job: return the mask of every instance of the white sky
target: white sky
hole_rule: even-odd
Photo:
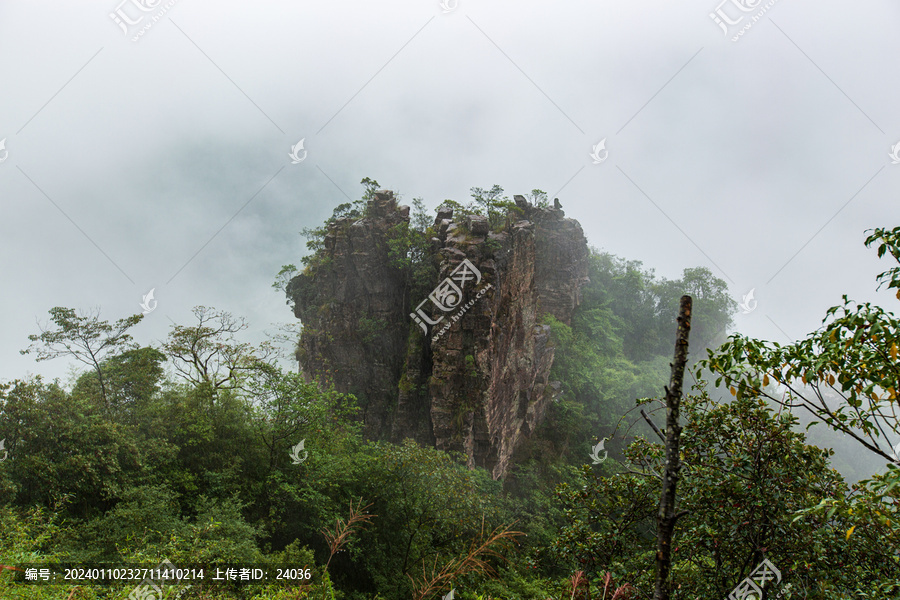
[[[509,196],[539,188],[560,199],[568,216],[580,220],[591,245],[637,261],[672,279],[686,267],[704,265],[729,283],[737,301],[753,287],[758,309],[735,317],[739,332],[783,342],[811,331],[842,294],[897,309],[891,293],[875,293],[874,275],[890,266],[862,246],[866,228],[897,226],[900,168],[888,155],[900,139],[900,71],[895,66],[900,4],[884,0],[855,5],[835,0],[775,2],[736,43],[730,38],[767,4],[752,0],[718,5],[728,19],[745,18],[725,35],[710,16],[720,0],[567,2],[457,0],[443,13],[439,1],[287,2],[176,1],[136,43],[130,40],[166,3],[142,13],[138,1],[0,1],[0,139],[6,139],[0,168],[0,380],[30,373],[66,377],[65,360],[40,363],[19,354],[51,307],[100,308],[110,322],[140,310],[141,297],[154,287],[158,306],[132,333],[144,345],[165,337],[171,323],[192,324],[191,307],[201,304],[227,310],[251,321],[250,341],[260,341],[274,323],[294,320],[282,296],[269,287],[282,264],[298,263],[305,250],[301,228],[320,225],[337,204],[360,197],[360,178],[372,177],[407,200],[421,196],[431,209],[446,198],[467,202],[470,187],[500,184]],[[144,17],[125,34],[109,16],[117,10],[131,20]],[[590,149],[605,137],[608,159],[593,165]],[[302,138],[308,156],[292,165],[288,152]]]

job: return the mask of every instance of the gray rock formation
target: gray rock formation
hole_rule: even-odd
[[[457,223],[448,209],[438,213],[430,248],[440,268],[431,297],[408,298],[407,274],[389,263],[388,242],[393,226],[409,219],[408,208],[398,207],[390,191],[379,191],[370,203],[363,219],[332,222],[314,266],[292,280],[287,290],[304,325],[298,357],[306,377],[333,380],[338,390],[356,394],[364,410],[365,431],[372,437],[400,440],[408,437],[438,448],[465,452],[470,465],[487,468],[495,478],[504,476],[517,445],[537,427],[560,386],[548,379],[554,356],[549,327],[541,321],[547,313],[568,324],[580,299],[580,289],[587,282],[588,247],[580,225],[557,208],[536,208],[517,195],[518,214],[509,213],[506,226],[495,232],[486,218],[471,214]],[[427,336],[416,320],[429,325]]]

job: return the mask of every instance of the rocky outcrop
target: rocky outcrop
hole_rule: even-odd
[[[502,227],[492,227],[485,217],[471,215],[455,220],[450,210],[440,211],[434,225],[431,252],[438,274],[431,293],[410,299],[408,272],[391,264],[389,244],[398,224],[409,220],[408,207],[398,207],[391,192],[381,191],[369,203],[364,218],[332,223],[312,267],[291,281],[288,292],[304,325],[298,357],[306,376],[331,379],[339,390],[356,394],[363,406],[366,430],[371,437],[410,438],[438,448],[465,452],[470,465],[487,468],[495,478],[504,476],[516,446],[536,428],[561,385],[548,379],[554,356],[546,314],[568,324],[587,280],[588,249],[581,227],[558,208],[534,207],[518,196]]]
[[[409,208],[399,209],[390,191],[377,194],[368,204],[366,217],[359,219],[342,219],[330,224],[320,252],[307,272],[292,279],[286,291],[294,301],[294,313],[302,322],[303,328],[298,353],[301,370],[309,378],[334,384],[340,392],[355,394],[360,405],[367,435],[375,439],[390,434],[390,415],[396,402],[397,386],[407,344],[409,319],[406,308],[405,276],[399,268],[391,266],[388,255],[387,234],[391,227],[409,219]]]

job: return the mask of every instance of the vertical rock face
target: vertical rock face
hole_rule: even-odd
[[[294,300],[294,312],[304,325],[298,352],[301,369],[308,379],[316,378],[333,383],[339,391],[356,395],[362,410],[366,434],[373,438],[385,437],[390,431],[389,416],[396,401],[398,379],[405,354],[409,319],[406,306],[404,273],[390,265],[387,242],[388,232],[391,227],[408,219],[408,208],[399,209],[391,192],[380,192],[368,203],[367,216],[359,220],[343,219],[329,225],[317,263],[311,275],[300,275],[291,280],[287,292]]]
[[[393,226],[408,219],[408,207],[398,207],[391,192],[382,191],[370,203],[365,217],[354,222],[338,221],[329,226],[324,248],[317,258],[322,265],[293,279],[287,293],[295,300],[295,313],[304,323],[298,358],[307,377],[329,377],[341,391],[356,393],[365,409],[366,430],[372,437],[411,438],[439,449],[464,451],[471,465],[487,468],[495,478],[504,476],[515,448],[541,422],[546,408],[561,386],[548,380],[554,354],[544,316],[549,314],[568,325],[587,279],[588,248],[580,225],[557,208],[536,208],[517,198],[518,210],[509,214],[502,231],[492,231],[485,217],[469,216],[455,223],[451,210],[440,212],[435,222],[432,250],[440,272],[429,297],[409,298],[404,273],[388,261],[388,242]]]

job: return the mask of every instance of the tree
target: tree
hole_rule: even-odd
[[[897,360],[900,343],[900,323],[891,312],[870,303],[855,303],[843,295],[843,305],[829,308],[821,328],[800,341],[784,346],[735,334],[717,350],[711,351],[701,365],[717,376],[716,386],[724,381],[734,396],[762,396],[789,409],[802,408],[835,430],[850,436],[868,450],[886,460],[900,462],[891,449],[892,439],[900,441],[900,421],[898,417],[900,381],[900,364]],[[876,229],[865,241],[866,247],[879,242],[878,256],[883,257],[888,252],[900,264],[900,226],[892,230]],[[898,288],[897,296],[900,300],[900,267],[894,267],[877,276],[880,286],[887,282],[889,288]]]
[[[892,312],[871,303],[855,303],[843,295],[843,305],[828,309],[822,327],[801,340],[786,346],[736,335],[700,363],[717,377],[716,386],[724,381],[735,398],[762,398],[788,409],[800,408],[890,463],[886,473],[858,482],[851,493],[836,493],[798,512],[798,519],[817,519],[829,532],[844,532],[847,542],[864,546],[872,560],[861,568],[864,573],[878,572],[886,566],[896,574],[900,561],[900,553],[896,552],[900,537],[900,452],[890,446],[900,437],[899,407],[900,367],[897,360],[900,341],[900,323]],[[900,226],[891,230],[874,228],[864,242],[867,247],[877,244],[877,256],[882,259],[887,253],[900,265]],[[896,288],[900,300],[900,266],[894,266],[877,275],[878,287]],[[856,588],[861,597],[887,597],[888,592],[897,592],[896,584],[874,584],[866,591]]]
[[[297,268],[294,264],[282,265],[281,270],[277,273],[276,278],[271,287],[284,293],[286,293],[291,279],[297,275]],[[286,303],[291,304],[291,300],[289,297]]]
[[[823,599],[825,590],[847,593],[858,588],[867,589],[896,580],[895,537],[883,535],[887,523],[876,529],[860,526],[863,535],[845,536],[853,517],[839,511],[830,515],[808,510],[831,497],[842,497],[848,488],[827,461],[832,452],[810,446],[796,429],[798,420],[787,412],[776,412],[760,398],[744,397],[727,404],[716,402],[703,392],[684,398],[685,423],[681,439],[683,471],[679,484],[679,506],[684,512],[672,542],[671,590],[673,598],[723,598],[766,557],[781,570],[784,579],[809,592],[808,598]],[[571,561],[572,568],[585,571],[594,586],[602,586],[603,573],[610,572],[616,581],[629,583],[645,598],[652,596],[656,544],[654,529],[665,458],[663,445],[638,438],[626,450],[626,471],[598,476],[588,464],[582,468],[582,482],[558,488],[568,522],[553,547],[558,557]]]
[[[472,187],[470,190],[470,194],[477,205],[481,207],[485,212],[491,209],[496,202],[502,199],[503,188],[495,183],[490,190],[485,190],[479,187]]]
[[[702,349],[702,331],[723,330],[730,324],[733,301],[728,296],[727,285],[705,269],[685,269],[682,280],[661,281],[637,262],[592,250],[589,260],[589,282],[582,290],[583,299],[568,326],[548,316],[543,321],[550,326],[555,350],[550,379],[563,383],[559,401],[553,404],[539,434],[551,445],[560,448],[571,447],[576,456],[584,456],[589,448],[588,443],[611,433],[619,416],[632,407],[634,398],[654,396],[669,378],[672,355],[671,342],[677,332],[672,315],[678,313],[680,296],[684,293],[692,294],[692,337],[695,349]],[[567,413],[579,415],[570,427],[558,426]]]
[[[330,443],[337,444],[340,436],[339,426],[357,434],[361,426],[355,421],[354,416],[357,410],[351,397],[337,393],[334,389],[322,390],[314,383],[307,382],[300,373],[285,373],[274,365],[261,364],[247,381],[246,387],[253,402],[254,424],[262,442],[269,454],[269,471],[286,462],[289,448],[316,430],[320,432],[328,428]]]
[[[658,278],[652,269],[644,269],[640,261],[626,260],[611,254],[592,250],[589,266],[590,281],[582,290],[584,301],[578,310],[583,311],[598,308],[607,309],[618,318],[613,330],[621,337],[625,356],[634,361],[642,361],[655,356],[670,356],[669,342],[675,334],[675,326],[670,315],[678,313],[680,297],[684,294],[691,295],[694,301],[693,312],[692,336],[695,341],[694,347],[700,349],[719,345],[726,329],[732,325],[732,317],[738,306],[730,296],[727,284],[705,267],[684,268],[681,278],[670,280]]]
[[[163,347],[164,352],[172,359],[174,368],[179,375],[195,386],[208,389],[215,400],[220,389],[238,389],[248,372],[256,368],[263,362],[276,354],[275,347],[264,341],[257,349],[248,343],[237,342],[234,335],[250,327],[243,318],[235,318],[230,313],[203,306],[197,306],[192,310],[198,321],[196,326],[175,325]]]
[[[146,406],[153,395],[159,391],[164,374],[163,364],[167,358],[158,350],[151,347],[144,347],[127,350],[104,360],[101,365],[110,402],[118,414],[125,410],[135,418],[135,411]],[[79,377],[72,392],[75,397],[85,395],[89,397],[97,395],[99,391],[99,385],[97,373],[89,371]]]
[[[411,226],[416,230],[424,233],[434,223],[434,218],[430,216],[425,206],[424,201],[421,197],[418,197],[413,199],[412,205]]]
[[[364,186],[364,192],[362,196],[362,201],[367,201],[373,199],[376,191],[380,188],[380,184],[375,180],[368,177],[364,177],[359,183]]]
[[[681,299],[675,348],[669,385],[665,388],[666,396],[666,423],[665,446],[666,461],[662,479],[662,488],[657,520],[657,539],[656,576],[654,598],[658,600],[667,600],[670,596],[668,577],[671,569],[671,547],[676,521],[686,513],[675,513],[676,489],[681,470],[680,449],[680,437],[682,429],[680,422],[680,409],[684,372],[688,354],[688,340],[691,327],[692,297],[685,294]]]
[[[411,590],[409,578],[421,574],[424,560],[429,569],[435,561],[447,565],[468,553],[471,541],[483,534],[482,525],[486,521],[489,527],[498,525],[499,513],[488,489],[500,487],[482,470],[469,471],[457,456],[430,448],[420,448],[409,439],[399,446],[380,442],[370,446],[370,459],[362,466],[365,474],[364,496],[373,502],[373,510],[381,517],[360,537],[359,544],[364,556],[357,567],[367,570],[380,590],[391,590],[389,598],[410,598]]]
[[[733,324],[732,316],[737,311],[737,305],[729,292],[726,282],[718,278],[706,267],[684,268],[681,279],[675,280],[664,280],[653,286],[653,293],[658,297],[657,318],[665,335],[663,339],[675,332],[669,316],[677,311],[681,294],[689,294],[693,299],[692,336],[696,348],[701,349],[719,346],[725,339],[725,330]]]
[[[66,497],[71,499],[70,514],[85,518],[110,507],[122,491],[143,474],[140,449],[127,428],[112,420],[94,403],[68,394],[55,384],[44,385],[39,378],[27,381],[14,381],[0,392],[0,432],[0,438],[7,438],[11,457],[7,469],[13,494],[10,500],[22,506],[53,505],[56,500]]]
[[[27,349],[20,351],[22,355],[35,353],[37,362],[65,356],[70,356],[92,368],[97,375],[100,388],[101,401],[104,407],[108,406],[107,386],[102,365],[104,360],[135,346],[126,331],[141,321],[144,315],[136,314],[119,320],[113,325],[99,319],[99,308],[78,315],[74,309],[62,307],[50,308],[51,320],[57,325],[56,329],[48,329],[39,325],[41,333],[27,336],[33,342]]]
[[[507,215],[510,210],[521,211],[517,206],[506,197],[502,196],[504,189],[495,183],[489,191],[475,186],[469,190],[474,202],[469,204],[462,212],[454,212],[454,217],[459,221],[466,214],[478,214],[486,216],[491,229],[497,230],[503,227],[507,219]],[[535,198],[542,191],[537,189],[532,191]]]
[[[529,196],[529,199],[531,203],[540,208],[545,208],[549,207],[549,202],[548,198],[547,193],[542,190],[533,188]]]
[[[332,216],[328,218],[322,226],[302,229],[299,233],[307,239],[306,246],[311,253],[301,258],[301,262],[308,269],[313,269],[319,265],[319,252],[324,249],[324,240],[330,225],[338,221],[347,219],[354,220],[365,216],[368,201],[374,198],[375,193],[379,188],[379,182],[366,176],[360,182],[364,187],[364,192],[361,199],[346,203],[339,204],[333,211]],[[279,278],[286,273],[286,269],[293,265],[286,265],[279,274]],[[279,288],[283,283],[277,279],[273,287]]]

